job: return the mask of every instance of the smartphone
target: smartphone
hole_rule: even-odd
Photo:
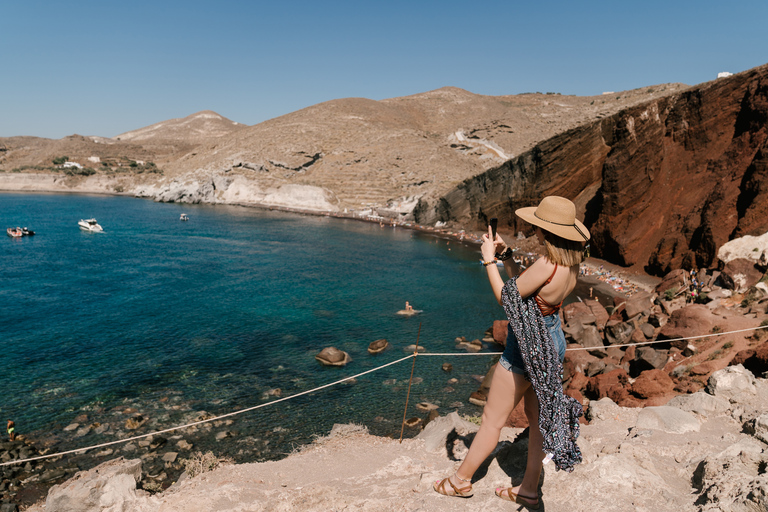
[[[496,218],[491,218],[489,221],[489,225],[491,226],[492,232],[492,239],[494,242],[496,237],[497,231],[498,219]]]

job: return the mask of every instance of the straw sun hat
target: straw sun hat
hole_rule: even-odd
[[[543,198],[537,207],[529,207],[517,209],[514,213],[522,219],[530,223],[565,239],[582,242],[589,240],[590,234],[586,227],[575,217],[575,205],[568,199],[557,196],[548,196]]]

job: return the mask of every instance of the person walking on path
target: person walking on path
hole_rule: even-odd
[[[488,278],[497,301],[503,306],[509,319],[506,347],[495,369],[481,425],[462,464],[454,474],[435,483],[433,487],[436,492],[449,496],[471,497],[473,475],[498,444],[501,430],[512,411],[522,398],[530,427],[526,469],[522,482],[516,487],[495,489],[498,497],[537,510],[540,504],[538,489],[543,460],[551,458],[558,469],[569,471],[582,460],[576,441],[579,430],[578,418],[582,413],[581,403],[563,393],[561,378],[566,344],[558,313],[563,301],[574,289],[584,255],[584,243],[591,237],[585,226],[575,218],[575,207],[569,199],[548,195],[535,207],[518,209],[515,215],[535,226],[538,239],[545,246],[546,255],[535,262],[522,274],[504,283],[496,265],[497,258],[503,260],[509,276],[515,272],[505,264],[512,252],[498,235],[493,240],[491,232],[483,235],[481,251]]]

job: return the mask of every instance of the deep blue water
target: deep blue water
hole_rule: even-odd
[[[403,348],[414,342],[421,322],[420,343],[432,352],[456,352],[455,337],[478,338],[503,312],[494,300],[476,250],[409,230],[353,221],[227,206],[162,204],[133,198],[74,195],[0,193],[0,227],[27,226],[38,233],[34,237],[0,239],[0,363],[1,415],[14,419],[20,432],[44,432],[62,427],[83,411],[106,413],[123,402],[152,404],[169,395],[180,396],[192,409],[221,414],[264,402],[263,392],[280,387],[284,396],[369,369],[407,354]],[[285,429],[285,442],[299,442],[328,431],[335,422],[365,423],[379,433],[399,433],[410,360],[346,384],[238,417],[239,429],[256,435],[262,430]],[[443,415],[478,386],[472,375],[484,374],[493,357],[418,358],[415,375],[424,381],[413,388],[409,416],[416,414],[413,404],[425,400],[440,404]],[[322,368],[313,356],[329,345],[347,351],[353,359],[345,368]],[[106,233],[92,234],[78,230],[78,219],[96,217]],[[394,347],[374,357],[366,353],[369,342],[386,337]],[[424,313],[408,318],[395,314],[407,299]],[[451,375],[439,369],[444,361],[455,365]],[[450,377],[459,378],[452,391],[444,389]],[[168,426],[181,419],[172,415],[163,418]],[[190,215],[190,222],[179,222],[181,211]],[[478,412],[467,404],[460,412]]]

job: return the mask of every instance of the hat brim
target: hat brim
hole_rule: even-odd
[[[528,207],[517,209],[514,213],[523,220],[542,229],[550,232],[565,239],[573,241],[584,242],[588,241],[591,237],[591,235],[586,227],[579,220],[575,219],[575,225],[565,225],[553,223],[542,219],[534,215],[538,207]]]

